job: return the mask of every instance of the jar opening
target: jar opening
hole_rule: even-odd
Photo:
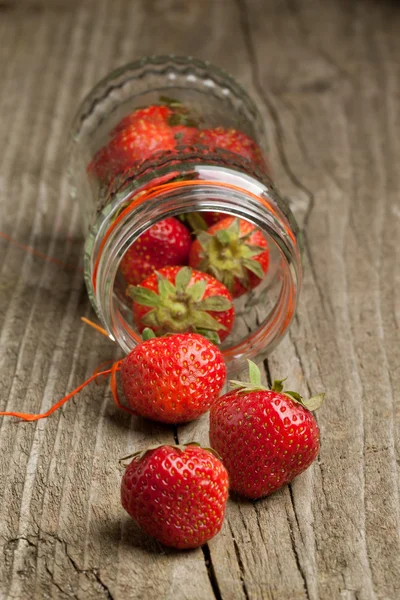
[[[184,181],[156,186],[145,192],[132,191],[123,198],[116,199],[94,235],[89,238],[86,255],[87,261],[87,285],[100,317],[112,338],[128,353],[141,341],[140,329],[132,311],[132,301],[127,295],[127,276],[122,267],[128,251],[141,237],[158,223],[180,216],[184,223],[185,218],[195,214],[201,217],[213,212],[221,213],[230,222],[249,223],[260,231],[268,249],[268,267],[264,277],[258,284],[233,299],[236,318],[231,331],[222,342],[221,347],[228,365],[236,370],[242,367],[241,358],[251,358],[272,347],[280,340],[290,323],[296,307],[301,272],[298,247],[290,226],[265,187],[254,181],[254,192],[242,187],[244,174],[232,174],[231,182],[214,180],[209,177],[216,170],[209,167],[208,178],[197,181]],[[247,180],[246,187],[252,187]]]

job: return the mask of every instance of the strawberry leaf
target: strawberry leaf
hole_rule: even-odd
[[[284,380],[285,382],[287,378],[285,378],[281,380],[274,380],[272,388],[272,392],[273,391],[277,393],[281,393],[284,388],[284,384],[283,386]]]
[[[261,375],[259,367],[252,361],[248,359],[249,371],[249,376],[250,382],[253,386],[258,387],[262,387],[261,379]]]
[[[258,251],[258,253],[260,253],[266,251],[266,247],[260,245],[254,244],[246,244],[247,248],[248,248],[253,251]]]
[[[324,398],[324,393],[320,393],[313,397],[305,401],[301,395],[296,392],[290,391],[285,391],[284,394],[290,397],[300,404],[308,410],[310,411],[314,411],[320,408],[323,402]]]
[[[155,328],[159,325],[156,312],[154,308],[152,311],[150,311],[143,316],[142,319],[143,324],[144,324],[150,328]]]
[[[204,231],[201,231],[197,236],[197,240],[202,248],[203,250],[207,250],[208,247],[213,238],[213,236]]]
[[[144,306],[151,307],[159,307],[161,304],[161,300],[158,294],[146,288],[139,286],[129,286],[127,292],[128,295],[137,303]]]
[[[186,219],[188,223],[195,233],[197,234],[202,231],[206,231],[208,228],[208,226],[206,222],[199,212],[192,212],[194,213],[189,213],[186,215]]]
[[[250,271],[255,274],[258,278],[262,279],[264,276],[264,272],[262,267],[260,263],[257,261],[249,259],[243,259],[243,265]]]
[[[310,411],[314,411],[320,408],[324,400],[325,395],[324,393],[320,393],[307,400],[303,401],[304,406]]]
[[[159,98],[162,103],[172,107],[181,107],[182,105],[180,101],[169,97],[165,95],[161,95],[160,98]]]
[[[227,298],[223,296],[212,296],[200,301],[197,306],[201,310],[221,312],[228,310],[232,307],[232,302]]]
[[[241,392],[246,393],[263,390],[267,389],[262,385],[261,378],[261,374],[259,369],[257,365],[252,361],[248,359],[249,371],[249,382],[244,382],[237,380],[231,380],[230,383],[231,387],[234,389],[240,390]]]
[[[199,269],[204,271],[205,272],[210,272],[217,280],[221,281],[221,279],[223,275],[221,271],[214,265],[209,263],[205,260],[200,263],[199,268]]]
[[[240,235],[240,241],[243,242],[244,242],[251,238],[254,234],[256,230],[257,229],[253,229],[244,234]]]
[[[202,329],[209,330],[213,331],[226,330],[226,327],[211,316],[207,313],[202,311],[198,311],[194,317],[194,324],[197,330],[198,328]]]
[[[178,272],[175,279],[175,285],[177,290],[182,292],[186,291],[186,289],[192,277],[192,269],[189,267],[182,267]]]
[[[304,404],[304,400],[302,396],[297,392],[291,391],[284,391],[285,395],[289,396],[297,402],[301,404]]]
[[[240,223],[238,218],[235,218],[226,230],[227,231],[232,235],[230,236],[234,236],[236,239],[239,238],[240,232]]]
[[[174,285],[166,278],[158,272],[156,272],[158,283],[158,287],[159,295],[161,299],[165,299],[169,296],[175,294],[176,291]]]
[[[155,338],[156,336],[153,330],[149,328],[146,327],[143,331],[142,334],[142,340],[145,341]]]
[[[218,230],[215,234],[215,236],[222,246],[223,245],[228,245],[231,241],[235,241],[231,238],[233,238],[232,234],[227,230],[229,229],[220,229],[222,230]]]
[[[207,287],[207,282],[204,280],[200,281],[198,281],[192,285],[188,286],[186,290],[187,294],[191,297],[193,301],[197,302],[201,301],[203,297]]]
[[[194,119],[190,117],[186,114],[184,110],[176,112],[168,118],[168,123],[171,127],[176,126],[182,125],[191,128],[198,128],[198,122]]]
[[[239,380],[230,380],[229,382],[230,386],[234,389],[238,389],[245,390],[246,388],[246,383]]]
[[[218,279],[225,285],[230,292],[232,292],[234,285],[234,274],[230,271],[224,271],[219,277],[216,275],[214,276]],[[218,272],[216,269],[215,270]]]

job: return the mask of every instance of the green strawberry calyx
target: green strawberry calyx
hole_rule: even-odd
[[[198,266],[199,270],[209,273],[221,282],[232,292],[235,280],[239,280],[244,287],[249,288],[249,274],[252,273],[262,280],[264,273],[262,266],[255,258],[262,253],[266,251],[265,247],[251,244],[248,239],[255,233],[256,228],[241,236],[239,219],[235,218],[227,228],[218,230],[213,234],[203,231],[198,232],[197,239],[201,247],[200,256],[201,261]]]
[[[282,393],[311,412],[319,409],[323,402],[324,398],[324,393],[320,393],[309,399],[304,399],[299,393],[292,391],[284,390],[284,380],[274,380],[271,390],[277,393]],[[261,374],[260,370],[256,364],[250,360],[248,360],[249,368],[249,382],[244,382],[236,380],[230,381],[231,387],[236,390],[245,393],[257,391],[265,391],[270,390],[261,383]]]
[[[202,335],[214,343],[220,343],[218,332],[227,329],[223,324],[218,322],[209,312],[224,312],[232,308],[232,301],[225,297],[217,295],[204,298],[207,286],[207,281],[203,280],[191,283],[192,271],[191,267],[181,267],[176,276],[175,285],[160,273],[156,272],[158,283],[158,293],[141,286],[128,286],[127,293],[137,304],[148,307],[152,309],[141,318],[141,322],[147,327],[161,335],[172,333],[194,332]]]

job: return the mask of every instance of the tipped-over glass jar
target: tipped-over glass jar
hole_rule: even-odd
[[[81,205],[85,226],[85,278],[91,302],[110,336],[127,353],[140,342],[143,329],[147,326],[159,335],[181,331],[197,331],[220,345],[231,373],[242,368],[244,359],[267,354],[282,338],[290,324],[296,308],[301,284],[301,263],[297,226],[288,206],[278,195],[271,182],[263,121],[254,104],[243,89],[228,75],[207,63],[192,59],[169,56],[145,58],[115,71],[97,85],[83,102],[74,123],[71,168],[73,194]]]

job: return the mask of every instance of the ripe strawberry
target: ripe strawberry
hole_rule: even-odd
[[[198,130],[192,126],[181,125],[177,125],[172,127],[177,146],[185,146],[193,144],[197,135]]]
[[[226,377],[226,369],[222,354],[216,346],[199,334],[186,333],[171,335],[166,337],[149,339],[136,347],[121,363],[120,371],[122,387],[127,402],[138,415],[165,423],[178,423],[190,421],[197,418],[208,410],[221,391]]]
[[[151,328],[157,336],[170,333],[189,332],[195,332],[200,333],[215,343],[220,343],[228,336],[233,326],[235,314],[231,295],[225,286],[210,275],[193,270],[188,267],[164,267],[136,287],[129,286],[127,292],[133,299],[133,313],[135,323],[140,333],[147,327]]]
[[[124,508],[143,530],[165,545],[180,549],[196,548],[204,544],[219,532],[223,523],[228,493],[228,475],[221,461],[209,450],[193,444],[182,447],[165,445],[134,455],[132,462],[126,468],[121,485],[121,501]]]
[[[115,177],[133,166],[135,162],[147,160],[157,153],[170,151],[183,144],[190,144],[193,140],[197,124],[190,116],[188,109],[178,101],[163,97],[161,97],[162,105],[152,105],[145,108],[138,109],[121,120],[111,132],[111,140],[96,153],[93,160],[88,167],[88,172],[94,175],[103,183],[108,183]]]
[[[208,226],[211,226],[219,222],[228,216],[224,213],[218,212],[203,212],[202,215],[205,221]]]
[[[310,411],[318,409],[324,399],[322,393],[307,401],[294,391],[282,392],[283,386],[281,381],[275,381],[271,391],[262,386],[260,372],[257,366],[249,360],[251,383],[232,382],[236,389],[219,398],[211,407],[210,418],[210,441],[212,446],[220,454],[229,474],[231,490],[247,497],[255,499],[274,492],[309,467],[319,452],[319,430],[314,417]]]
[[[120,269],[127,283],[132,285],[136,285],[140,283],[152,274],[156,270],[169,265],[182,265],[187,264],[191,243],[191,237],[189,231],[178,219],[171,217],[158,222],[146,231],[131,245],[122,258],[120,265]]]
[[[101,181],[107,183],[114,177],[121,174],[132,166],[136,161],[143,161],[150,158],[156,153],[164,151],[169,151],[175,148],[176,142],[172,129],[166,123],[160,122],[149,122],[143,119],[130,127],[117,132],[111,140],[96,153],[93,160],[88,167],[88,172],[93,174]]]
[[[227,217],[211,227],[205,232],[201,232],[197,235],[197,239],[192,245],[189,258],[189,263],[193,268],[209,273],[224,284],[235,298],[240,296],[247,291],[257,286],[267,271],[269,263],[269,252],[267,243],[262,233],[252,224],[245,220],[232,217]]]
[[[209,147],[211,151],[220,148],[241,156],[251,161],[259,166],[265,167],[264,159],[261,151],[257,144],[247,135],[234,129],[225,129],[222,127],[217,127],[213,129],[207,129],[199,131],[196,139],[196,143]]]
[[[111,132],[110,135],[112,137],[124,130],[136,124],[140,121],[143,120],[149,123],[167,123],[167,120],[172,116],[173,112],[169,106],[165,105],[151,105],[147,107],[138,109],[125,117],[119,122]]]

